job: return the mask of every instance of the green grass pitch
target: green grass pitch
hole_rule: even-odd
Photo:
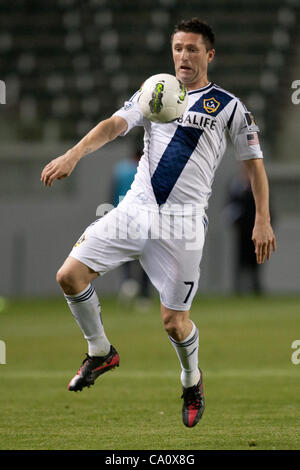
[[[199,328],[200,338],[199,358],[204,374],[206,409],[200,423],[192,429],[184,428],[181,419],[181,389],[179,379],[180,371],[177,357],[161,325],[158,302],[154,300],[148,311],[141,311],[136,307],[123,307],[116,300],[103,298],[102,303],[103,318],[107,335],[120,354],[120,367],[98,379],[93,387],[76,393],[67,391],[68,382],[78,369],[86,351],[86,344],[63,299],[53,300],[10,300],[0,313],[0,339],[6,343],[6,364],[0,365],[0,449],[51,449],[142,450],[146,449],[169,450],[296,449],[300,448],[299,422],[300,416],[300,366],[292,363],[292,342],[300,337],[300,297],[214,298],[198,297],[192,308],[192,318]]]

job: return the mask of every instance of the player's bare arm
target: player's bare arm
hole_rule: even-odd
[[[43,170],[41,176],[41,180],[45,186],[52,186],[55,180],[64,178],[70,175],[81,158],[97,150],[109,142],[113,140],[127,130],[127,122],[122,118],[118,116],[112,116],[106,120],[102,121],[96,126],[78,143],[64,154],[54,159],[47,164]]]
[[[250,180],[256,208],[256,213],[255,222],[252,235],[252,239],[254,243],[257,263],[262,264],[266,259],[270,260],[272,249],[275,253],[276,247],[276,239],[271,224],[269,206],[269,188],[268,179],[265,171],[264,164],[262,159],[251,159],[243,162],[246,168]]]

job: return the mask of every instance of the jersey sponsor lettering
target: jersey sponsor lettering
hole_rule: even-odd
[[[189,112],[183,116],[177,119],[178,123],[184,126],[186,125],[202,129],[208,128],[212,130],[214,130],[216,125],[216,119],[213,118],[203,114],[195,112]]]

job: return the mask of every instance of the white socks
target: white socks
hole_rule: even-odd
[[[69,307],[77,323],[81,329],[88,344],[88,354],[91,356],[104,356],[110,351],[110,344],[105,334],[101,317],[101,309],[98,297],[93,286],[90,283],[83,291],[75,295],[65,295]]]
[[[199,338],[199,334],[198,330],[193,322],[192,323],[193,327],[191,332],[188,336],[184,341],[180,342],[175,341],[172,337],[169,337],[174,348],[175,349],[181,365],[182,370],[181,375],[181,382],[183,387],[187,388],[197,384],[200,379],[200,372],[198,366],[198,354]]]

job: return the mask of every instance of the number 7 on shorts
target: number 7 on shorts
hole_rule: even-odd
[[[188,300],[191,294],[192,290],[194,286],[194,282],[184,282],[185,285],[190,285],[190,287],[186,297],[183,303],[187,303]]]

